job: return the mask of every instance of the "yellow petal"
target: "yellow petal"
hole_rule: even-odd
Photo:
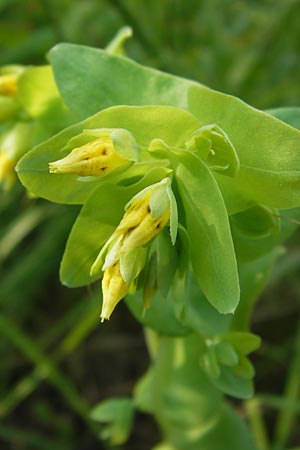
[[[82,176],[99,176],[104,175],[115,168],[120,166],[127,161],[116,153],[114,147],[112,140],[108,137],[101,137],[82,146],[75,148],[66,157],[54,162],[49,163],[50,173],[70,173]]]
[[[103,321],[110,318],[111,314],[116,306],[123,297],[127,294],[129,287],[124,281],[121,275],[120,270],[120,266],[119,261],[104,271],[104,275],[102,281],[103,301],[101,315],[101,321]]]

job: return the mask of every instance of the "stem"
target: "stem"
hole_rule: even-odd
[[[252,399],[247,401],[246,400],[245,405],[246,409],[249,420],[255,441],[258,446],[260,450],[270,450],[270,445],[265,425],[261,411],[259,401],[255,398]]]
[[[293,359],[291,362],[284,392],[284,398],[286,402],[292,402],[299,397],[300,391],[300,379],[299,375],[300,369],[300,321],[299,319],[298,329],[296,335]],[[275,429],[274,450],[278,450],[284,448],[287,443],[294,424],[297,413],[297,410],[285,408],[279,413]]]

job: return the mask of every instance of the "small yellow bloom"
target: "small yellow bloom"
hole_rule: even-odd
[[[125,296],[146,263],[147,251],[144,247],[164,228],[170,218],[171,204],[170,197],[168,192],[170,180],[166,179],[160,182],[150,186],[141,192],[131,200],[125,213],[120,223],[99,254],[91,269],[91,275],[95,275],[98,271],[102,270],[104,274],[102,282],[103,302],[101,317],[102,320],[109,318],[113,310],[119,301]]]
[[[102,280],[103,302],[101,314],[101,321],[103,321],[110,318],[110,316],[118,302],[127,294],[129,287],[124,281],[121,274],[120,269],[120,263],[118,260],[116,263],[108,268],[104,271],[104,275]]]
[[[123,241],[120,250],[121,253],[127,253],[135,248],[143,246],[149,242],[162,230],[169,220],[170,214],[170,210],[169,206],[159,217],[153,217],[149,201],[151,196],[151,190],[144,197],[133,202],[125,214],[121,222],[116,231],[116,233],[123,233]]]
[[[111,138],[107,136],[103,136],[72,150],[70,154],[63,158],[54,162],[49,163],[50,173],[59,173],[63,174],[68,173],[76,174],[82,176],[100,176],[105,174],[127,162],[127,160],[121,157],[115,150],[113,142]]]
[[[5,188],[3,189],[8,190],[13,184],[16,178],[16,173],[15,175],[14,167],[16,163],[16,160],[11,157],[6,151],[2,150],[0,150],[0,183]]]
[[[0,95],[5,96],[15,96],[17,92],[17,82],[18,74],[14,73],[9,73],[11,74],[5,74],[0,76]]]

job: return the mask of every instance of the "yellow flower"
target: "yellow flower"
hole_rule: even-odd
[[[101,316],[101,320],[108,319],[116,305],[128,292],[129,288],[142,270],[146,262],[145,246],[163,229],[170,219],[171,206],[170,193],[170,180],[167,178],[158,183],[150,186],[142,191],[130,201],[127,209],[119,225],[103,247],[91,269],[91,275],[95,275],[98,271],[104,271],[103,282],[102,280],[103,302]]]
[[[127,294],[129,287],[125,282],[122,277],[120,270],[120,262],[118,261],[104,271],[104,275],[102,280],[103,302],[101,314],[101,321],[103,321],[110,318],[110,316],[118,302]]]
[[[0,95],[5,96],[15,96],[17,92],[17,82],[18,74],[16,73],[11,73],[7,74],[4,74],[0,76]]]
[[[82,176],[100,176],[105,174],[127,162],[127,160],[121,157],[115,150],[113,142],[111,138],[107,136],[102,136],[82,146],[75,148],[65,157],[54,162],[49,163],[50,173],[59,173],[63,174],[68,173],[76,174]]]
[[[151,207],[150,205],[151,191],[148,191],[145,196],[131,203],[122,220],[116,230],[116,234],[122,233],[123,237],[122,245],[120,247],[120,253],[127,253],[135,248],[146,245],[149,242],[162,230],[168,221],[170,216],[170,208],[167,204],[165,211],[160,216],[156,217],[152,215]]]

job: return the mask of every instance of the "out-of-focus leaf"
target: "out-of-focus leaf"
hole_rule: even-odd
[[[108,441],[113,445],[120,445],[127,441],[131,431],[134,415],[134,405],[132,400],[128,398],[113,398],[103,402],[98,405],[94,406],[89,416],[94,420],[103,424],[103,428],[101,431],[101,438]]]

